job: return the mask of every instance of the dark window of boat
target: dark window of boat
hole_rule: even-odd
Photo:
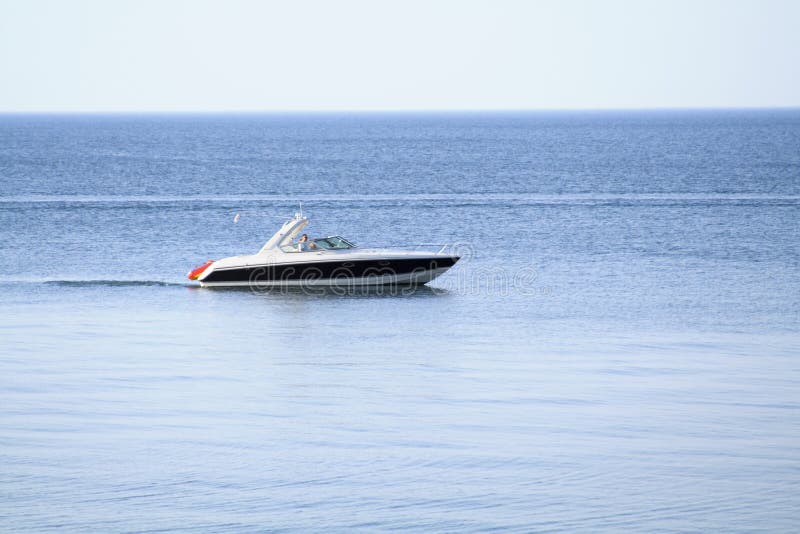
[[[319,238],[312,241],[318,246],[318,248],[326,250],[337,250],[354,248],[355,245],[340,236],[330,236],[325,238]]]

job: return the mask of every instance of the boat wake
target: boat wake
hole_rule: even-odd
[[[92,286],[115,287],[128,287],[149,286],[170,287],[174,286],[181,287],[194,287],[194,284],[174,282],[170,282],[150,280],[113,280],[97,279],[95,280],[48,280],[43,282],[43,284],[70,287],[88,287]]]
[[[196,284],[177,282],[173,282],[154,280],[134,280],[112,279],[6,279],[0,278],[0,284],[29,284],[55,286],[70,287],[144,287],[148,286],[169,287],[196,287]]]
[[[352,287],[346,286],[334,288],[320,286],[311,288],[295,287],[253,288],[248,286],[242,287],[210,287],[205,290],[223,290],[227,292],[243,292],[266,296],[311,296],[322,297],[363,296],[367,297],[384,296],[419,296],[449,294],[448,289],[423,286],[362,286]],[[0,286],[51,286],[66,288],[96,288],[100,287],[117,288],[146,287],[177,287],[193,289],[200,289],[200,285],[193,283],[174,282],[155,280],[90,279],[18,279],[0,278]]]

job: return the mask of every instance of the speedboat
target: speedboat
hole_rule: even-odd
[[[459,260],[459,256],[445,252],[446,244],[436,252],[362,248],[340,236],[329,236],[296,243],[291,243],[309,223],[309,219],[297,213],[293,218],[284,223],[281,227],[256,254],[235,256],[217,260],[209,260],[188,273],[187,277],[198,282],[204,287],[231,286],[279,287],[296,286],[369,286],[392,285],[422,285],[441,275]]]

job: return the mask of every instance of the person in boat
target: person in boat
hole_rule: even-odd
[[[316,244],[312,242],[310,244],[308,241],[308,235],[303,233],[298,241],[298,251],[308,251],[316,248]]]

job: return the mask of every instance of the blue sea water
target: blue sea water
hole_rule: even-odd
[[[797,531],[800,520],[800,110],[462,114],[0,115],[0,530],[12,532],[221,532],[386,530],[433,531]],[[185,279],[185,272],[208,259],[256,251],[302,200],[311,235],[339,233],[363,245],[456,243],[465,258],[428,288],[405,293],[302,294],[198,289]]]

